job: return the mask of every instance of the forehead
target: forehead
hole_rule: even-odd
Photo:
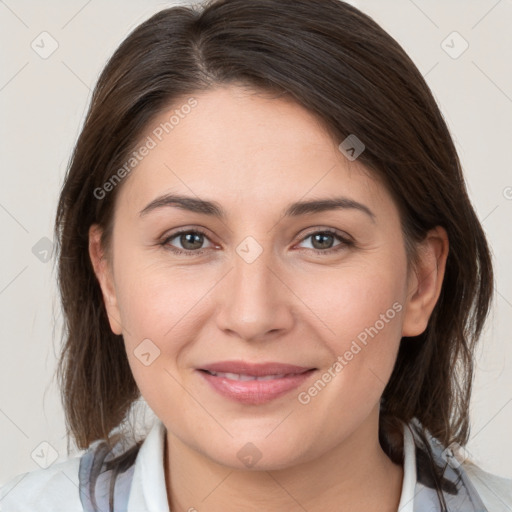
[[[334,140],[316,116],[289,98],[276,97],[235,86],[227,86],[181,98],[152,120],[144,132],[141,142],[153,146],[137,164],[122,192],[130,204],[142,208],[147,202],[164,193],[177,192],[204,198],[214,198],[224,204],[269,209],[304,198],[346,195],[357,201],[366,202],[370,208],[376,208],[379,201],[390,200],[379,180],[355,161],[348,160],[338,148],[339,141]]]

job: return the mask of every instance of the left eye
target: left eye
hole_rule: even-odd
[[[312,238],[312,250],[319,252],[329,252],[332,250],[337,250],[341,246],[345,245],[350,245],[350,241],[334,232],[326,230],[328,231],[320,231],[312,233],[303,238],[302,241]],[[341,242],[338,244],[333,246],[333,240],[337,239]]]

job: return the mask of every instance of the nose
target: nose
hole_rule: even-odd
[[[255,260],[249,263],[236,252],[233,257],[233,267],[224,281],[223,286],[218,289],[218,303],[217,324],[220,329],[247,341],[261,341],[272,338],[278,337],[292,328],[294,317],[293,313],[294,305],[293,300],[294,296],[286,282],[286,278],[282,270],[273,261],[270,249],[265,249]]]

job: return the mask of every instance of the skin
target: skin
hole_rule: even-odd
[[[398,209],[385,187],[356,161],[349,162],[313,114],[286,98],[272,98],[232,85],[193,95],[199,104],[143,159],[122,184],[116,202],[111,250],[107,255],[100,243],[101,228],[94,224],[90,230],[90,256],[103,293],[112,331],[123,335],[132,372],[145,400],[167,428],[164,463],[169,504],[173,512],[195,509],[201,512],[334,510],[397,511],[402,488],[403,469],[388,458],[378,442],[379,401],[394,366],[401,337],[422,334],[440,293],[449,243],[444,229],[434,228],[418,248],[419,264],[408,269]],[[217,394],[194,369],[210,362],[239,359],[256,362],[278,361],[319,369],[302,387],[263,405],[244,405]],[[307,405],[297,401],[299,392],[306,390],[350,348],[352,341],[397,302],[402,308]],[[224,220],[170,206],[158,208],[141,217],[140,213],[154,198],[170,192],[218,202],[227,212]],[[281,213],[293,201],[335,197],[339,194],[361,203],[373,211],[374,218],[356,209],[341,209],[287,218]],[[237,253],[236,248],[248,235],[255,239],[263,251],[250,265]],[[146,367],[133,352],[147,338],[159,348],[161,354]],[[168,238],[180,227],[204,229],[208,235],[189,245],[182,237]],[[350,235],[356,245],[345,245],[335,236],[317,244],[312,235],[328,228]],[[247,467],[236,454],[250,441],[262,456],[255,466]],[[153,122],[141,141],[161,122],[167,120],[175,105]],[[204,249],[203,254],[175,255],[168,246],[192,252]],[[342,249],[330,254],[320,253],[335,246]]]

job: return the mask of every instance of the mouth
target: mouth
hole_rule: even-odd
[[[246,381],[253,381],[251,380],[264,381],[272,380],[301,374],[295,374],[291,373],[287,374],[277,374],[273,375],[257,376],[245,374],[241,374],[225,372],[216,372],[205,370],[200,370],[216,377],[221,377],[226,378],[231,380]]]
[[[212,389],[222,396],[246,405],[258,405],[272,401],[292,391],[305,382],[318,369],[279,363],[272,363],[256,364],[233,361],[226,361],[205,366],[197,369],[202,378],[208,382]]]

